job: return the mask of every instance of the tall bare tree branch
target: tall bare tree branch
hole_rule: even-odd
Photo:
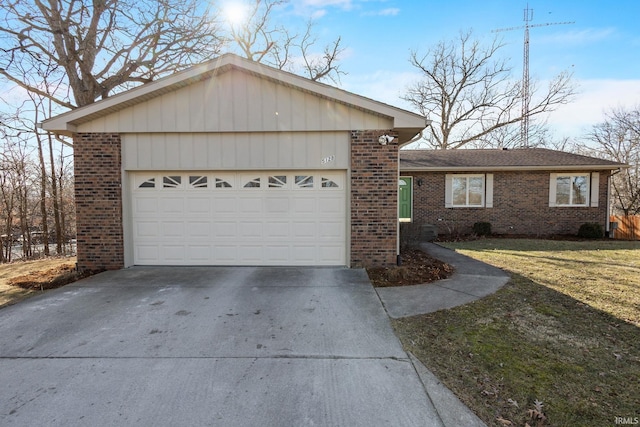
[[[209,9],[196,0],[8,0],[0,3],[0,75],[30,92],[46,97],[63,108],[74,108],[87,105],[133,85],[148,82],[213,57],[219,53],[220,45],[215,18]],[[33,74],[44,68],[50,68],[54,64],[59,74],[65,76],[71,95],[71,100],[62,91],[52,94],[38,85],[26,82],[23,72],[27,71]]]
[[[460,32],[457,39],[441,42],[422,55],[415,51],[411,53],[410,62],[422,74],[423,78],[407,88],[404,98],[432,121],[425,138],[432,148],[453,149],[469,146],[505,145],[496,141],[496,131],[519,123],[523,117],[520,108],[522,96],[521,82],[512,78],[512,69],[505,59],[500,59],[498,55],[504,45],[495,37],[487,46],[472,38],[472,32]],[[544,93],[536,87],[530,88],[531,101],[529,112],[529,117],[552,111],[559,105],[569,102],[575,93],[570,74],[563,72],[552,81]]]
[[[605,120],[593,126],[586,138],[588,145],[581,147],[583,151],[587,150],[601,157],[630,165],[629,169],[624,169],[614,176],[612,181],[614,201],[613,206],[614,210],[625,215],[635,215],[640,214],[640,106],[631,109],[619,108],[614,108],[605,113]]]
[[[226,41],[228,48],[253,61],[265,63],[280,69],[303,75],[314,81],[328,80],[339,84],[340,76],[345,74],[340,68],[339,59],[343,50],[340,36],[319,50],[315,50],[317,41],[313,31],[313,20],[307,21],[303,31],[300,35],[295,30],[272,24],[271,19],[278,10],[283,10],[290,2],[286,0],[255,0],[246,8],[244,19],[240,22],[229,23],[229,36]]]

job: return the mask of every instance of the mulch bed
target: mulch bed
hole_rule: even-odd
[[[394,267],[380,267],[366,269],[369,277],[375,287],[382,287],[403,286],[429,283],[447,278],[453,274],[454,270],[452,266],[429,256],[429,255],[418,249],[408,249],[401,252],[402,265]]]

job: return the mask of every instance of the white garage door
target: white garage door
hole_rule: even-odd
[[[134,264],[142,265],[346,265],[346,197],[344,172],[263,172],[231,172],[132,173],[132,215]]]

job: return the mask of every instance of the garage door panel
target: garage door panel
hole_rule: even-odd
[[[211,235],[211,230],[212,226],[211,222],[207,221],[190,221],[186,223],[186,235],[191,239],[208,239]]]
[[[184,214],[184,197],[167,197],[165,198],[159,198],[159,208],[158,210],[160,214]]]
[[[213,248],[213,258],[220,261],[220,263],[232,265],[238,262],[238,250],[236,245],[231,245],[217,244]]]
[[[295,195],[298,197],[293,198],[292,203],[292,213],[296,215],[315,215],[317,212],[317,198],[304,195],[306,196],[299,196]]]
[[[319,249],[319,257],[327,262],[327,265],[331,265],[331,263],[336,263],[340,261],[338,260],[344,259],[345,255],[345,249],[343,246],[335,245],[320,245],[318,249]]]
[[[273,197],[269,194],[266,194],[264,200],[265,214],[284,214],[288,213],[290,209],[289,204],[290,201],[288,197]]]
[[[263,211],[262,197],[248,196],[242,198],[238,200],[240,209],[240,213],[245,214],[252,214],[261,215]]]
[[[317,256],[318,251],[315,245],[310,245],[305,246],[301,245],[296,245],[295,250],[292,255],[295,263],[305,265],[311,264],[315,263],[318,257]]]
[[[142,196],[135,199],[133,205],[134,210],[134,214],[142,215],[147,214],[153,214],[155,215],[158,211],[158,198],[153,196],[151,197],[146,196]]]
[[[237,227],[237,223],[234,221],[219,221],[221,222],[216,222],[212,224],[214,231],[212,237],[213,239],[220,238],[232,238],[236,237],[238,232]]]
[[[292,226],[293,228],[293,237],[298,238],[312,238],[316,237],[317,231],[317,225],[315,221],[294,221]]]
[[[344,214],[345,210],[344,199],[341,197],[333,196],[328,197],[323,197],[319,205],[318,210],[321,214],[335,214],[341,218]]]
[[[263,226],[262,222],[257,221],[251,222],[245,220],[241,220],[239,224],[238,231],[237,235],[241,238],[250,239],[261,239],[263,235]]]
[[[188,245],[187,248],[186,259],[192,262],[202,262],[200,263],[208,262],[211,257],[211,253],[212,249],[211,245]]]
[[[136,231],[133,237],[138,239],[147,237],[152,238],[158,236],[159,232],[159,225],[157,221],[142,221],[142,220],[137,223]]]
[[[160,229],[160,236],[170,238],[181,238],[185,236],[185,229],[183,221],[162,221]]]
[[[277,264],[286,263],[290,258],[290,249],[288,245],[265,245],[263,249],[267,262]]]
[[[212,203],[213,204],[212,209],[214,215],[223,214],[235,214],[238,210],[238,202],[237,197],[224,196],[220,196],[216,194],[215,198],[213,198]]]
[[[135,173],[132,182],[132,210],[134,264],[143,265],[346,265],[346,224],[347,200],[344,185],[344,172],[302,172],[231,172]],[[165,186],[163,179],[169,175],[172,181]]]
[[[144,263],[157,264],[159,260],[159,245],[136,245],[136,257],[140,263]]]
[[[166,263],[180,265],[184,264],[186,260],[185,245],[181,244],[173,244],[175,245],[164,244],[161,248],[161,259],[165,261]]]
[[[344,224],[340,222],[336,221],[337,222],[321,222],[318,226],[319,232],[320,230],[319,237],[321,239],[332,239],[339,238],[344,236]]]
[[[187,210],[190,214],[195,215],[200,214],[207,215],[211,215],[211,199],[207,197],[197,197],[199,198],[192,197],[188,197],[186,200]]]
[[[268,238],[282,238],[287,239],[290,235],[290,225],[288,221],[287,222],[265,221],[263,226],[265,231],[264,236]]]
[[[263,249],[262,245],[243,245],[241,249],[239,247],[238,254],[238,261],[243,264],[251,264],[263,262],[264,257],[263,254]]]

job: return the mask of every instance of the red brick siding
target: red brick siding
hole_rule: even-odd
[[[402,176],[414,176],[414,222],[421,224],[437,224],[439,234],[459,233],[466,234],[472,232],[472,227],[475,222],[491,222],[492,232],[500,234],[517,234],[539,236],[554,234],[576,234],[581,224],[588,222],[596,222],[605,227],[607,219],[607,180],[608,172],[601,172],[599,182],[599,207],[549,207],[549,187],[550,171],[537,171],[533,172],[494,172],[493,208],[445,208],[445,173],[402,173]],[[422,185],[417,184],[421,179]]]
[[[74,134],[74,149],[75,187],[77,226],[77,257],[78,269],[82,271],[94,271],[119,269],[124,267],[122,214],[121,163],[121,140],[119,134],[108,134],[92,133],[92,134]]]
[[[384,146],[379,144],[378,139],[383,134],[398,136],[389,130],[368,130],[364,131],[352,131],[351,136],[351,267],[376,266],[388,266],[395,265],[397,253],[397,238],[398,150],[397,139]]]

